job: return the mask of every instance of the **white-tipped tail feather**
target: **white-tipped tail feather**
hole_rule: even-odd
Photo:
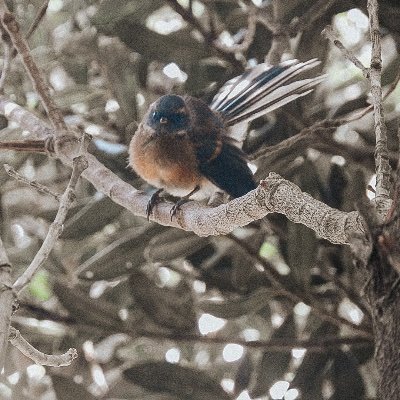
[[[294,79],[303,72],[313,68],[321,63],[316,58],[305,62],[299,62],[296,60],[291,60],[272,67],[266,64],[260,64],[239,76],[232,79],[223,86],[214,98],[211,104],[211,108],[221,113],[224,117],[228,126],[231,126],[241,122],[248,122],[266,113],[276,109],[298,98],[306,95],[312,91],[314,87],[326,77],[320,76],[313,78],[298,80]]]

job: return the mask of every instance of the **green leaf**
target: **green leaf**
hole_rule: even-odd
[[[77,103],[90,103],[91,108],[99,107],[105,104],[106,92],[97,88],[93,89],[90,88],[86,85],[74,85],[73,87],[64,89],[55,93],[54,98],[58,106],[64,108],[68,108]]]
[[[259,255],[264,258],[269,259],[270,259],[278,255],[278,250],[276,246],[269,242],[264,242],[261,246],[260,250],[259,251]]]
[[[52,294],[49,284],[48,277],[48,273],[44,269],[35,274],[32,280],[29,285],[29,290],[32,295],[39,300],[44,301],[48,300]]]

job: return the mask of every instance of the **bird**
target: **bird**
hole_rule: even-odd
[[[203,200],[218,189],[222,190],[233,198],[241,197],[257,187],[245,153],[241,150],[240,145],[232,136],[232,129],[242,123],[247,123],[256,118],[310,93],[324,78],[324,76],[295,80],[298,75],[321,64],[316,58],[307,61],[289,60],[274,66],[262,63],[225,83],[209,104],[200,99],[187,95],[165,94],[150,105],[132,138],[129,145],[129,166],[145,181],[156,188],[147,205],[146,213],[149,218],[161,192],[165,192],[180,198],[171,209],[171,220],[182,204],[190,199]]]

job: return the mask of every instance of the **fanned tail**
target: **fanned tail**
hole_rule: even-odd
[[[312,91],[315,86],[324,80],[325,76],[320,76],[313,78],[298,80],[294,80],[298,75],[319,65],[320,61],[315,58],[305,62],[299,62],[296,60],[291,60],[272,67],[266,64],[259,64],[256,67],[229,81],[224,85],[214,98],[210,107],[223,115],[229,127],[240,122],[248,122],[266,113],[276,109],[298,98],[306,95]]]

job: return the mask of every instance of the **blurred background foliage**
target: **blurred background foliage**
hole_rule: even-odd
[[[21,297],[19,309],[11,321],[34,346],[47,353],[59,353],[76,346],[80,356],[70,367],[45,368],[35,365],[12,346],[0,384],[0,399],[141,399],[158,400],[195,399],[336,399],[374,399],[376,382],[372,345],[323,348],[313,353],[296,347],[296,338],[320,339],[353,335],[350,325],[341,323],[339,317],[370,331],[370,320],[362,298],[363,274],[354,267],[348,249],[319,239],[312,231],[276,215],[223,237],[200,238],[188,232],[156,225],[134,216],[96,191],[82,179],[62,236],[45,265]],[[274,17],[284,24],[306,15],[315,2],[308,0],[269,1],[209,0],[129,0],[50,0],[46,15],[29,41],[34,57],[47,76],[55,99],[70,126],[94,135],[90,151],[121,178],[146,191],[152,190],[127,167],[127,145],[147,106],[160,95],[171,92],[186,93],[210,100],[224,82],[257,62],[262,62],[271,48],[273,36],[265,21]],[[345,44],[368,66],[370,49],[366,1],[337,1],[304,31],[293,36],[289,56],[304,60],[316,57],[322,61],[320,71],[327,74],[326,80],[310,95],[252,123],[243,148],[251,155],[270,146],[275,146],[321,118],[339,118],[368,105],[368,85],[361,73],[319,34],[331,22]],[[323,131],[291,146],[280,146],[256,159],[258,179],[272,170],[291,180],[313,196],[340,210],[351,211],[374,178],[372,113],[360,119],[330,131]],[[25,269],[40,246],[57,209],[56,200],[10,178],[1,167],[1,207],[0,232],[12,263],[15,278]],[[44,155],[1,151],[0,164],[8,163],[22,174],[62,193],[70,172],[59,162]],[[383,84],[391,85],[399,69],[400,9],[396,0],[380,1],[383,42]],[[4,93],[26,108],[44,117],[44,112],[18,57],[14,59]],[[391,159],[396,164],[399,88],[385,100]],[[17,0],[7,2],[26,33],[43,0]],[[244,52],[236,54],[225,50],[245,39],[248,7],[256,7],[259,18],[251,45]],[[294,342],[279,351],[234,343],[292,338]],[[1,118],[0,140],[30,138],[29,134]],[[318,307],[337,318],[338,323],[328,322]],[[205,343],[204,336],[216,339],[214,343]],[[271,283],[271,274],[281,285]]]

